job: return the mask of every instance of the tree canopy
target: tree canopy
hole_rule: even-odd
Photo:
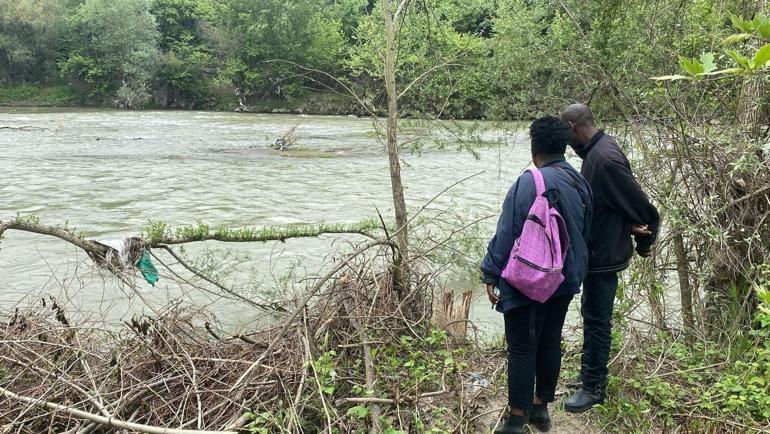
[[[244,101],[296,101],[318,92],[343,92],[343,83],[376,110],[385,106],[381,80],[384,46],[380,0],[0,0],[0,84],[64,84],[86,90],[94,103],[124,107],[211,107],[240,95]],[[619,114],[624,97],[644,102],[654,97],[658,84],[648,78],[681,72],[680,65],[689,65],[697,75],[703,53],[715,53],[714,62],[745,61],[738,51],[722,49],[722,41],[742,22],[744,36],[734,36],[733,44],[756,30],[752,25],[754,2],[742,0],[719,2],[697,0],[690,2],[600,0],[589,2],[573,0],[414,0],[403,15],[398,43],[398,82],[406,91],[399,102],[403,112],[450,118],[527,118],[574,100],[591,101],[598,112]]]

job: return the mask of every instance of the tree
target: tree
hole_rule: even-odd
[[[238,95],[285,98],[300,94],[305,83],[303,75],[297,73],[296,63],[308,68],[330,71],[337,70],[344,43],[339,23],[327,14],[322,1],[312,0],[287,1],[283,0],[232,0],[218,2],[216,6],[215,40],[223,66],[221,78],[232,84]]]
[[[406,91],[398,99],[402,111],[418,117],[465,118],[482,116],[492,98],[483,61],[489,57],[489,45],[487,40],[475,34],[458,31],[455,27],[464,27],[466,8],[442,2],[424,2],[409,6],[397,30],[398,55],[396,61],[397,81],[402,82]],[[382,17],[382,4],[377,4],[375,13],[362,19],[355,33],[347,65],[358,84],[357,88],[360,94],[367,95],[366,99],[378,105],[382,102],[382,93],[386,38],[386,32]],[[407,86],[416,80],[420,86]]]
[[[156,19],[160,36],[159,43],[162,54],[157,76],[158,82],[158,103],[164,107],[196,107],[203,103],[207,95],[210,80],[215,70],[215,60],[205,35],[205,27],[211,18],[211,11],[208,4],[198,0],[153,0],[151,12]]]
[[[74,30],[78,36],[66,58],[60,65],[62,72],[76,75],[84,79],[94,87],[94,95],[111,97],[115,106],[125,108],[141,108],[151,100],[150,86],[158,64],[159,51],[157,45],[159,37],[155,20],[150,11],[149,0],[87,0],[79,6],[72,19]]]
[[[0,0],[0,84],[14,82],[39,82],[55,75],[56,69],[55,61],[61,54],[63,40],[66,33],[66,17],[65,2],[58,0]]]
[[[398,33],[396,25],[408,4],[408,0],[400,0],[394,12],[392,0],[383,0],[383,8],[385,24],[386,50],[383,76],[387,97],[387,146],[396,226],[397,230],[396,237],[399,250],[399,260],[396,265],[399,269],[396,275],[396,284],[401,293],[409,292],[409,254],[407,213],[402,182],[398,142],[397,137],[398,111],[398,97],[396,83],[396,42]]]

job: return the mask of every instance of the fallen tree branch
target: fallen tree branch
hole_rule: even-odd
[[[83,250],[93,258],[97,258],[104,259],[109,247],[97,243],[86,239],[71,231],[60,227],[40,225],[36,222],[18,218],[10,221],[0,221],[0,238],[4,235],[5,231],[9,229],[17,230],[44,235],[53,236],[76,246]]]
[[[341,398],[335,401],[335,404],[339,405],[344,403],[363,404],[394,404],[412,402],[427,398],[444,395],[450,391],[445,389],[440,391],[423,393],[414,398],[407,397],[399,399],[364,397]]]
[[[379,224],[373,220],[367,220],[354,224],[329,224],[323,223],[315,225],[304,225],[281,227],[247,228],[233,229],[221,227],[213,230],[207,225],[190,226],[180,227],[172,230],[160,222],[149,228],[144,240],[148,247],[158,247],[162,245],[173,245],[207,241],[232,242],[258,242],[279,241],[284,242],[289,239],[296,238],[313,238],[328,234],[354,234],[372,238],[370,231],[379,229]]]
[[[44,407],[52,410],[66,413],[74,417],[88,420],[103,425],[151,434],[237,434],[237,431],[214,431],[188,430],[167,428],[134,423],[106,417],[47,401],[19,395],[0,386],[0,393],[9,399],[20,401],[35,406]]]

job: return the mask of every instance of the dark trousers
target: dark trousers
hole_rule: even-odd
[[[509,310],[504,313],[505,331],[508,350],[508,403],[510,407],[527,411],[532,407],[533,389],[538,398],[545,402],[553,402],[561,364],[561,332],[572,295],[554,297],[543,304],[535,302]]]
[[[601,273],[599,274],[588,274],[583,284],[583,289],[581,301],[581,312],[584,324],[583,333],[584,337],[581,361],[581,375],[584,388],[592,393],[603,396],[606,389],[608,373],[608,364],[611,342],[612,315],[618,282],[618,273]]]

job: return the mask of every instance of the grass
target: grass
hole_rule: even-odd
[[[0,105],[13,106],[72,106],[83,105],[86,100],[86,96],[67,86],[63,85],[50,85],[20,84],[0,87]]]

